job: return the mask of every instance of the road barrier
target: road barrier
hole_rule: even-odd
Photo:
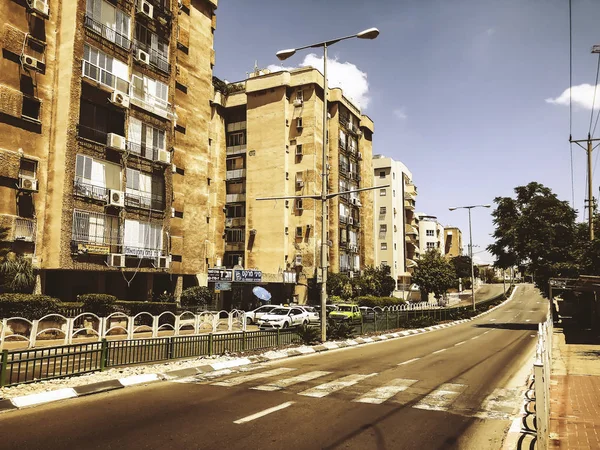
[[[549,431],[550,405],[550,386],[553,322],[552,317],[549,313],[546,322],[538,324],[538,336],[534,366],[534,381],[536,422],[537,449],[544,450],[548,449]]]

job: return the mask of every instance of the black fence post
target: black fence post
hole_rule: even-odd
[[[244,329],[242,332],[242,351],[246,351],[246,332]]]
[[[104,371],[108,365],[108,341],[104,337],[101,342],[101,350],[100,371]]]
[[[208,338],[208,356],[212,356],[213,352],[213,333],[209,333]]]
[[[4,387],[6,384],[7,369],[8,361],[8,349],[3,349],[0,364],[0,387]]]
[[[386,312],[386,331],[389,330],[389,314],[387,309]]]
[[[279,346],[280,344],[280,330],[279,328],[275,329],[277,330],[276,341],[276,346]]]
[[[167,359],[173,359],[174,357],[174,336],[173,338],[172,336],[168,338],[168,350]]]

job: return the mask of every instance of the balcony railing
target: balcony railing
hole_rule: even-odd
[[[14,239],[23,241],[32,242],[35,240],[36,226],[36,219],[20,218],[16,218],[15,223]]]
[[[132,84],[130,91],[131,102],[136,105],[152,113],[164,118],[170,119],[174,116],[172,106],[165,100],[155,96],[145,91],[144,89],[136,87]]]
[[[148,146],[145,144],[138,143],[136,142],[126,141],[127,146],[127,150],[131,153],[133,153],[142,157],[154,161],[158,161],[159,157],[159,152],[161,149],[152,146]]]
[[[140,191],[129,189],[127,189],[125,195],[125,206],[130,207],[149,209],[159,211],[164,211],[165,207],[165,201],[164,196],[147,192]]]
[[[235,217],[233,218],[226,218],[225,221],[225,226],[228,227],[236,227],[245,226],[246,218],[244,217]]]
[[[72,241],[77,244],[89,244],[99,246],[117,246],[122,244],[122,237],[119,226],[119,221],[118,217],[99,213],[79,210],[75,210],[73,214]]]
[[[128,37],[105,25],[91,17],[86,14],[84,22],[85,27],[89,29],[126,50],[130,50],[131,46],[131,42]]]
[[[227,146],[226,149],[226,155],[233,155],[246,153],[246,149],[247,147],[245,143],[241,145]]]
[[[346,240],[340,239],[339,246],[342,248],[346,248],[348,243],[348,241]]]
[[[77,125],[78,133],[79,137],[99,143],[103,145],[107,145],[107,137],[108,133],[104,131],[96,129],[79,124]]]
[[[226,201],[227,203],[236,202],[244,202],[246,201],[246,197],[245,193],[237,193],[235,194],[226,194]]]
[[[141,50],[149,54],[149,58],[150,64],[166,74],[169,74],[171,70],[171,64],[170,66],[168,55],[164,55],[164,54],[135,39],[133,47],[135,51]]]
[[[349,170],[349,166],[347,163],[341,162],[340,162],[339,166],[340,174],[347,177],[348,175]]]
[[[348,222],[348,217],[346,216],[340,215],[339,218],[340,223],[345,224]]]
[[[172,20],[172,13],[170,9],[170,1],[152,0],[148,0],[154,7],[154,16],[162,23],[166,25],[168,23]]]
[[[108,71],[88,61],[84,60],[82,64],[82,75],[108,87],[125,93],[129,91],[129,81],[120,78]]]
[[[246,170],[244,167],[243,169],[239,169],[227,170],[226,175],[226,180],[230,180],[244,178],[246,177]]]
[[[225,245],[225,251],[243,251],[245,247],[245,243],[243,242],[226,242]]]
[[[83,197],[90,198],[101,201],[105,201],[108,199],[109,191],[106,187],[90,184],[88,181],[78,177],[76,177],[74,181],[74,195]]]

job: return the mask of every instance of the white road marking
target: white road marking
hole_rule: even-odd
[[[243,383],[273,376],[275,376],[295,370],[297,370],[293,368],[278,368],[267,371],[253,374],[249,375],[245,375],[233,378],[219,382],[212,383],[212,385],[225,386],[235,386]]]
[[[493,318],[491,319],[488,320],[490,321],[495,321],[498,319]]]
[[[414,408],[420,409],[442,411],[446,411],[448,408],[454,401],[466,388],[466,386],[461,384],[446,383],[443,384],[437,389],[429,394],[414,406]]]
[[[264,391],[275,391],[303,382],[309,381],[333,373],[326,371],[312,371],[314,372],[309,372],[293,377],[284,379],[277,381],[265,385],[257,386],[250,389]]]
[[[350,375],[328,383],[322,384],[299,393],[299,395],[318,398],[325,397],[331,393],[353,385],[364,379],[377,375],[377,373],[370,374],[358,374]]]
[[[418,358],[414,358],[403,362],[398,364],[398,366],[405,365],[409,364],[418,360],[422,358],[416,357]]]
[[[473,340],[478,339],[481,335],[478,335],[472,338],[470,339]]]
[[[254,414],[240,419],[233,422],[233,423],[238,424],[243,424],[262,417],[272,413],[286,408],[290,406],[296,402],[290,401],[271,408],[269,408]]]
[[[459,346],[465,343],[467,341],[462,341],[460,342],[453,345],[455,346]]]
[[[434,355],[432,354],[437,354],[443,352],[447,350],[447,348],[443,348],[445,349],[442,349],[435,351],[430,354]]]
[[[356,402],[374,404],[381,404],[398,393],[405,390],[418,381],[419,380],[403,379],[394,379],[388,384],[371,390],[353,401]]]
[[[485,335],[489,333],[491,331],[489,330],[483,333],[483,335]]]
[[[526,319],[526,322],[530,322],[532,320],[530,319]]]

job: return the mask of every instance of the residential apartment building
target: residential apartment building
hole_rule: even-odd
[[[261,270],[267,287],[278,301],[295,300],[303,303],[307,301],[309,281],[316,279],[321,257],[321,201],[308,198],[294,198],[320,194],[322,187],[321,170],[327,170],[330,193],[372,186],[372,148],[373,122],[345,97],[340,89],[328,90],[328,167],[322,168],[323,96],[323,75],[313,67],[294,70],[277,72],[257,71],[243,82],[229,84],[225,90],[227,94],[220,100],[226,135],[226,194],[225,245],[223,263],[226,267],[240,266]],[[330,271],[356,274],[366,265],[373,265],[372,192],[343,193],[328,202],[328,262]],[[283,283],[291,271],[297,274],[297,285]],[[256,200],[265,197],[290,197],[277,200]]]
[[[214,132],[212,99],[213,35],[216,23],[217,0],[114,0],[68,0],[58,3],[36,0],[16,2],[0,1],[0,17],[4,17],[0,89],[0,220],[10,249],[31,259],[38,272],[36,290],[69,301],[82,292],[106,292],[124,299],[149,299],[153,293],[174,290],[177,295],[183,287],[205,282],[206,269],[222,251],[224,186],[211,180],[225,177],[218,134]]]
[[[422,213],[417,213],[418,223],[419,239],[420,253],[422,254],[433,249],[443,255],[445,254],[444,233],[444,228],[437,220],[436,216],[426,215]]]
[[[444,229],[444,245],[445,249],[444,253],[446,257],[451,258],[462,255],[462,234],[461,230],[457,227],[450,226],[446,226]]]
[[[376,265],[386,265],[390,267],[392,277],[397,281],[397,289],[400,290],[410,285],[411,270],[416,266],[415,258],[418,253],[418,231],[413,213],[416,199],[417,190],[412,181],[412,174],[403,163],[381,155],[373,155],[374,186],[383,186],[379,189],[374,191],[373,199],[375,236],[374,241],[374,257]]]

